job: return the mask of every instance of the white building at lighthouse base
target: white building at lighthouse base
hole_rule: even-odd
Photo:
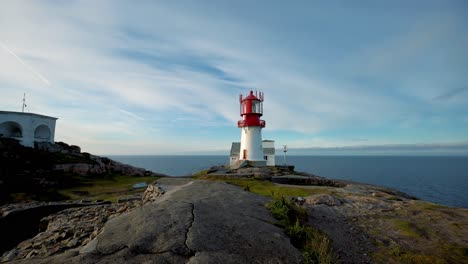
[[[230,155],[230,168],[237,168],[242,164],[246,165],[259,166],[275,166],[275,149],[273,140],[263,140],[262,143],[257,151],[260,151],[260,158],[258,158],[258,153],[254,154],[255,159],[249,159],[248,151],[245,156],[248,159],[242,159],[244,153],[241,150],[242,142],[232,142],[231,150]],[[250,142],[243,142],[247,147]],[[241,140],[245,140],[242,133]],[[247,149],[253,149],[251,146]]]

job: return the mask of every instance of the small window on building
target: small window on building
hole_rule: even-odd
[[[264,156],[264,160],[268,160],[268,156]]]

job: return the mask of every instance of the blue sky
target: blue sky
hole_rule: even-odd
[[[395,153],[395,146],[418,149],[422,146],[439,146],[432,150],[436,153],[440,148],[467,153],[468,128],[468,5],[465,1],[177,1],[1,1],[0,16],[0,110],[20,111],[23,92],[27,93],[28,111],[58,117],[56,140],[79,145],[86,151],[99,154],[179,154],[230,149],[231,141],[238,141],[241,135],[235,123],[239,118],[238,95],[253,89],[265,92],[264,115],[267,125],[262,137],[276,140],[277,147],[286,144],[292,148],[373,149],[376,145],[380,151],[387,146]]]

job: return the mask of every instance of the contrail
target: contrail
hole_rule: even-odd
[[[0,46],[7,52],[11,54],[13,56],[24,66],[31,72],[37,76],[35,77],[37,77],[47,85],[49,86],[50,85],[50,81],[38,72],[35,70],[25,62],[11,50],[7,47],[4,43],[0,42]]]

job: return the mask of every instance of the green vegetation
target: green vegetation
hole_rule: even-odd
[[[420,207],[423,209],[432,210],[437,210],[446,208],[450,208],[449,207],[442,205],[432,203],[424,202],[425,203],[421,203]]]
[[[443,264],[447,263],[446,261],[440,258],[433,256],[425,255],[425,254],[406,251],[402,250],[399,246],[393,246],[391,249],[392,254],[399,262],[404,263],[411,264],[428,263]]]
[[[466,223],[467,210],[459,208],[452,208],[440,205],[428,203],[423,201],[412,201],[411,204],[406,206],[404,210],[395,211],[391,214],[383,216],[379,216],[369,220],[366,225],[371,228],[370,236],[376,238],[381,242],[377,244],[377,250],[374,255],[375,259],[378,263],[401,263],[405,264],[422,263],[444,263],[448,264],[463,263],[468,263],[468,249],[465,240],[467,234]]]
[[[209,170],[207,169],[205,170],[204,170],[194,173],[193,176],[195,178],[207,175]]]
[[[151,176],[145,177],[139,177],[120,175],[115,176],[101,177],[100,178],[92,177],[75,177],[78,186],[66,189],[59,190],[59,193],[72,199],[81,199],[85,198],[90,199],[94,199],[109,200],[115,202],[120,198],[134,193],[141,192],[141,189],[133,189],[132,186],[137,183],[142,182],[150,183],[159,178]]]
[[[284,228],[286,233],[290,238],[292,244],[301,250],[304,259],[304,263],[308,264],[315,263],[321,263],[325,264],[330,263],[338,263],[336,254],[332,251],[329,238],[324,233],[317,229],[306,225],[307,216],[305,211],[301,208],[288,201],[283,197],[279,199],[275,199],[267,205],[273,216],[274,217],[279,220],[279,225]]]
[[[319,188],[315,189],[307,188],[285,187],[276,185],[269,181],[264,180],[260,180],[249,178],[233,178],[217,176],[213,176],[207,175],[203,171],[194,175],[194,179],[200,179],[216,181],[221,181],[242,187],[246,190],[260,195],[274,198],[289,197],[308,196],[313,194],[322,193],[329,193],[330,191],[325,188]]]
[[[420,237],[425,236],[426,232],[425,230],[420,227],[419,227],[413,223],[409,222],[405,220],[397,219],[394,220],[395,227],[400,231],[401,235],[402,234],[409,237]]]
[[[462,248],[452,244],[443,244],[441,247],[435,248],[430,252],[424,252],[412,250],[406,250],[401,247],[397,245],[390,247],[388,251],[381,251],[376,254],[376,260],[380,263],[386,263],[390,262],[392,263],[415,264],[432,264],[465,263],[467,259],[468,255],[468,248]]]

